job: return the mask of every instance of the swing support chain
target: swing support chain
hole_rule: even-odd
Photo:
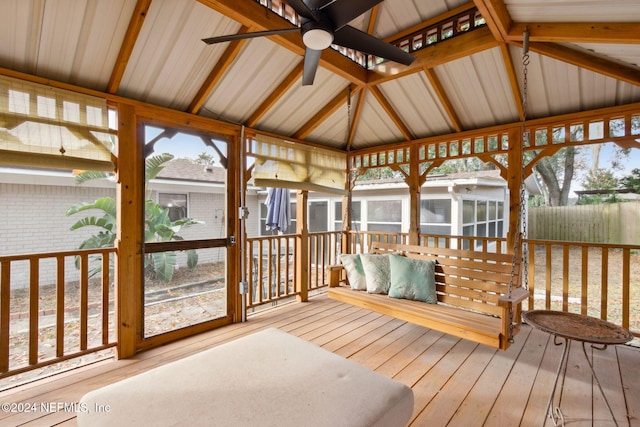
[[[528,289],[528,247],[525,241],[527,233],[526,218],[526,207],[525,166],[525,147],[529,146],[529,142],[530,135],[526,126],[528,81],[527,77],[529,61],[529,33],[526,27],[523,36],[523,53],[522,60],[523,82],[522,107],[523,112],[522,129],[522,172],[520,186],[520,196],[518,217],[514,241],[512,269],[509,283],[508,294],[510,299],[512,295],[513,284],[516,274],[515,269],[518,256],[522,258],[522,271],[520,277],[522,278],[524,289]],[[507,339],[510,343],[514,343],[514,319],[513,306],[509,307],[509,330]]]

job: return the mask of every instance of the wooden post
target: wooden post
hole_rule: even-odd
[[[517,229],[520,210],[527,207],[520,207],[520,192],[522,183],[523,153],[521,128],[511,128],[508,134],[508,158],[507,181],[509,192],[509,224],[507,238],[507,253],[514,254],[514,249],[516,234],[522,231]]]
[[[244,141],[241,140],[241,135],[236,135],[233,140],[227,140],[227,198],[226,205],[230,207],[225,211],[227,236],[236,236],[236,245],[227,245],[227,265],[235,267],[227,269],[227,310],[232,322],[242,322],[242,299],[246,296],[239,293],[239,282],[243,276],[241,269],[243,265],[240,260],[244,254],[240,253],[241,241],[246,243],[246,237],[240,223],[245,220],[239,219],[238,210],[244,198],[239,191],[246,191],[245,182],[241,183],[241,175],[244,180],[244,175],[240,173],[240,169],[245,167],[243,160]],[[240,189],[235,192],[231,189]]]
[[[297,298],[298,302],[304,302],[308,301],[309,273],[309,236],[307,223],[308,219],[307,204],[308,206],[308,191],[300,189],[297,193],[296,214],[296,230],[298,242],[298,255],[296,258],[296,282],[300,287],[300,292]]]
[[[144,151],[144,131],[142,126],[137,126],[135,110],[133,106],[122,104],[118,105],[118,140],[117,189],[117,232],[116,245],[117,249],[116,266],[116,302],[117,324],[117,358],[128,358],[136,353],[138,339],[142,339],[142,321],[143,267],[142,254],[144,218],[144,170],[145,166]]]
[[[417,144],[413,144],[410,148],[410,171],[409,175],[405,180],[409,187],[410,199],[410,221],[408,235],[408,244],[413,245],[419,245],[420,223],[420,193],[421,187],[420,183],[419,152],[419,147]]]

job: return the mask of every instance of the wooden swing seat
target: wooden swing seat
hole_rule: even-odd
[[[522,301],[529,297],[529,291],[520,286],[520,262],[514,263],[511,255],[376,242],[371,243],[371,253],[399,253],[411,258],[436,260],[435,276],[438,304],[429,304],[419,301],[391,298],[385,295],[353,290],[347,285],[342,265],[331,266],[328,296],[333,299],[383,314],[428,328],[503,350],[509,348],[509,331],[511,327],[514,337],[520,329]],[[509,290],[512,268],[514,269],[513,287],[509,295]],[[510,323],[510,310],[513,316]]]

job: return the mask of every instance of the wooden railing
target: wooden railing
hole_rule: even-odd
[[[342,232],[338,231],[332,232],[323,232],[309,233],[310,242],[309,251],[310,256],[309,265],[309,290],[315,290],[327,286],[328,280],[328,266],[338,264],[339,260],[338,258],[341,252],[341,240]]]
[[[248,286],[247,299],[247,308],[253,308],[297,295],[301,292],[296,282],[296,261],[298,254],[298,235],[277,235],[275,236],[264,236],[252,238],[247,238],[245,248],[245,275]]]
[[[113,283],[110,271],[115,257],[115,248],[80,250],[0,257],[0,379],[37,368],[47,366],[90,353],[97,352],[117,345],[114,330],[115,316],[113,309],[113,296],[110,290]]]
[[[640,246],[585,243],[539,240],[529,240],[528,275],[528,286],[533,298],[530,299],[530,308],[560,310],[588,315],[619,324],[631,330],[636,336],[640,336]]]

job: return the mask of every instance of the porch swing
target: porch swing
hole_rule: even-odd
[[[443,248],[378,242],[372,242],[369,249],[372,254],[399,254],[416,260],[435,261],[434,274],[437,303],[427,303],[421,300],[390,297],[384,294],[351,289],[352,285],[344,287],[356,270],[340,265],[330,267],[328,296],[333,299],[383,314],[428,328],[505,351],[512,344],[521,324],[522,302],[530,297],[528,286],[527,256],[525,212],[526,196],[524,168],[522,168],[519,208],[512,255]],[[524,162],[524,148],[528,143],[528,134],[526,128],[527,70],[529,60],[528,47],[528,33],[525,29],[523,41],[523,94],[522,153]]]

